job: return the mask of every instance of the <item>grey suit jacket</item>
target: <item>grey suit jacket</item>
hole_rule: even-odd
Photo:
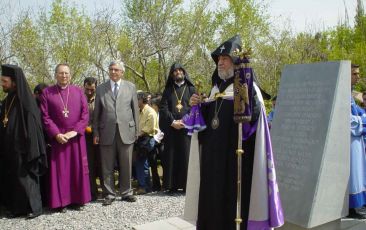
[[[139,117],[139,113],[136,89],[134,84],[128,81],[122,80],[119,89],[117,99],[115,99],[110,85],[110,80],[98,86],[96,90],[95,105],[93,116],[93,133],[94,137],[99,136],[99,145],[111,145],[115,137],[116,129],[118,123],[119,133],[124,144],[133,144],[137,138],[137,134]]]

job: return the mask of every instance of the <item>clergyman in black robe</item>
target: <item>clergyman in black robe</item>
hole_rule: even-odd
[[[174,63],[171,67],[161,101],[161,105],[159,113],[159,127],[164,133],[164,150],[161,156],[161,158],[163,169],[163,188],[172,192],[176,192],[179,188],[185,191],[186,187],[188,164],[191,138],[188,134],[181,120],[184,115],[190,112],[189,100],[195,91],[194,86],[182,64]]]
[[[42,175],[47,167],[46,150],[39,110],[31,92],[21,67],[6,64],[1,66],[2,71],[2,75],[1,79],[3,90],[7,95],[3,102],[0,119],[0,132],[1,148],[0,152],[3,163],[3,178],[5,178],[1,186],[5,203],[5,207],[11,216],[18,216],[27,215],[28,218],[33,218],[39,216],[42,212],[42,205],[39,182],[39,176]]]
[[[202,114],[206,123],[207,127],[204,131],[200,132],[198,137],[201,149],[200,170],[201,174],[197,226],[197,230],[230,230],[235,229],[237,189],[237,156],[235,153],[238,147],[238,124],[234,122],[233,84],[234,76],[234,57],[232,53],[237,48],[241,50],[241,41],[239,36],[236,36],[220,45],[211,55],[216,64],[216,69],[212,77],[212,87],[210,97],[215,98],[211,102],[201,104]],[[242,174],[241,230],[247,229],[251,183],[252,177],[254,153],[256,133],[253,131],[243,143],[243,147]],[[251,124],[256,123],[260,112],[260,104],[256,96],[255,90],[252,95],[248,95],[253,98]],[[224,96],[218,97],[212,97],[215,93],[219,93]],[[224,98],[231,95],[231,99]]]

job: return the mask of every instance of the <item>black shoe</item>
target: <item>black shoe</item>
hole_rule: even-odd
[[[109,198],[105,198],[102,204],[104,206],[106,206],[111,205],[114,200],[114,199]]]
[[[9,212],[8,214],[7,212],[5,216],[7,216],[5,217],[11,219],[19,217],[19,215],[15,214]]]
[[[358,219],[366,219],[366,216],[360,213],[359,213],[354,209],[349,209],[349,216],[348,214],[347,218]]]
[[[136,202],[137,200],[137,198],[133,195],[129,195],[122,197],[122,201],[131,202]]]
[[[26,218],[27,219],[33,219],[41,215],[41,213],[29,213]]]
[[[59,207],[61,208],[56,208],[55,211],[61,213],[66,213],[67,211],[66,207]]]
[[[153,187],[152,190],[153,192],[157,192],[161,191],[161,187]]]
[[[143,195],[147,193],[145,189],[141,188],[137,189],[135,192],[134,190],[134,195]]]
[[[169,189],[166,193],[169,195],[176,195],[174,194],[178,193],[178,189]]]
[[[350,214],[346,217],[348,218],[357,219],[366,219],[366,216],[359,213],[353,213],[355,214]]]
[[[364,206],[360,208],[359,207],[358,211],[363,214],[365,214],[366,212],[366,206]]]
[[[84,205],[69,205],[68,208],[72,210],[79,211],[83,211],[84,209]]]

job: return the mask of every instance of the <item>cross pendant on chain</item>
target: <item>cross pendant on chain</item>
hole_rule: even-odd
[[[65,118],[67,118],[69,113],[70,112],[66,109],[68,108],[63,108],[65,109],[61,112],[63,113]]]

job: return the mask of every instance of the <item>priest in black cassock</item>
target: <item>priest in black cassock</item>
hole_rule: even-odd
[[[184,192],[186,188],[186,184],[191,137],[187,133],[181,120],[184,115],[190,112],[189,99],[195,91],[194,86],[189,77],[187,72],[181,64],[175,63],[171,67],[161,101],[161,106],[159,112],[159,126],[164,134],[164,150],[161,157],[163,169],[163,188],[171,192],[176,192],[180,188]]]
[[[39,176],[43,174],[47,166],[46,155],[46,150],[39,110],[21,68],[17,66],[5,64],[1,66],[2,72],[1,83],[4,91],[7,95],[3,102],[0,119],[0,134],[1,146],[0,153],[3,163],[3,176],[4,180],[1,185],[1,189],[5,200],[5,206],[11,217],[26,215],[29,219],[39,216],[42,212],[42,205],[39,182]]]
[[[238,147],[238,124],[234,122],[234,80],[235,64],[238,59],[233,52],[237,49],[241,50],[241,38],[237,35],[220,45],[211,55],[216,64],[216,68],[212,77],[212,88],[209,98],[203,102],[198,95],[193,95],[189,101],[192,106],[202,102],[201,109],[207,128],[198,134],[201,151],[200,168],[200,184],[197,223],[197,230],[229,230],[236,229],[237,207],[237,156],[236,151]],[[241,206],[240,214],[241,220],[240,229],[271,229],[265,226],[271,226],[272,216],[268,214],[273,206],[277,215],[282,216],[282,210],[277,208],[277,203],[272,201],[274,196],[277,200],[278,190],[277,185],[264,178],[272,172],[272,168],[256,168],[255,160],[260,154],[264,160],[267,152],[270,157],[270,146],[263,144],[266,148],[262,151],[257,151],[257,142],[269,144],[265,136],[269,133],[262,130],[269,130],[265,121],[265,112],[262,94],[268,98],[268,94],[262,93],[254,82],[252,87],[248,85],[248,93],[251,116],[249,123],[243,124],[242,143],[244,153],[242,157]],[[260,201],[264,201],[262,206],[257,201],[250,204],[252,188],[252,177],[255,182],[261,181],[265,184],[273,185],[274,190],[270,197],[267,186],[259,186],[258,192],[265,195]],[[262,172],[263,178],[253,178],[253,167]],[[258,218],[250,219],[250,212],[253,216],[258,213],[264,214]],[[268,158],[268,165],[272,166],[272,159]],[[281,225],[281,221],[277,221],[275,226]],[[266,161],[260,167],[267,166]],[[257,208],[257,212],[249,211]],[[264,125],[268,129],[261,129]],[[253,195],[257,195],[256,189]],[[257,130],[261,131],[259,136]],[[259,219],[263,222],[255,221]],[[254,72],[253,77],[255,82]]]
[[[213,102],[209,103],[202,107],[202,112],[207,125],[207,129],[199,134],[199,141],[202,146],[201,163],[201,180],[199,198],[199,205],[197,225],[197,229],[202,230],[214,230],[235,229],[236,203],[236,171],[236,153],[238,138],[237,125],[233,119],[234,112],[233,111],[234,104],[232,100],[227,100],[223,98],[218,98]],[[241,48],[241,42],[238,37],[234,37],[217,48],[211,55],[217,66],[212,78],[213,91],[224,93],[228,95],[233,92],[234,69],[232,52],[237,48]],[[242,145],[244,150],[242,170],[243,168],[242,213],[243,220],[247,220],[248,216],[250,190],[254,151],[255,133]],[[254,123],[258,119],[259,111],[256,100],[253,100],[253,112],[252,119]],[[241,229],[246,229],[246,221],[243,221]],[[211,96],[215,93],[211,92]]]

